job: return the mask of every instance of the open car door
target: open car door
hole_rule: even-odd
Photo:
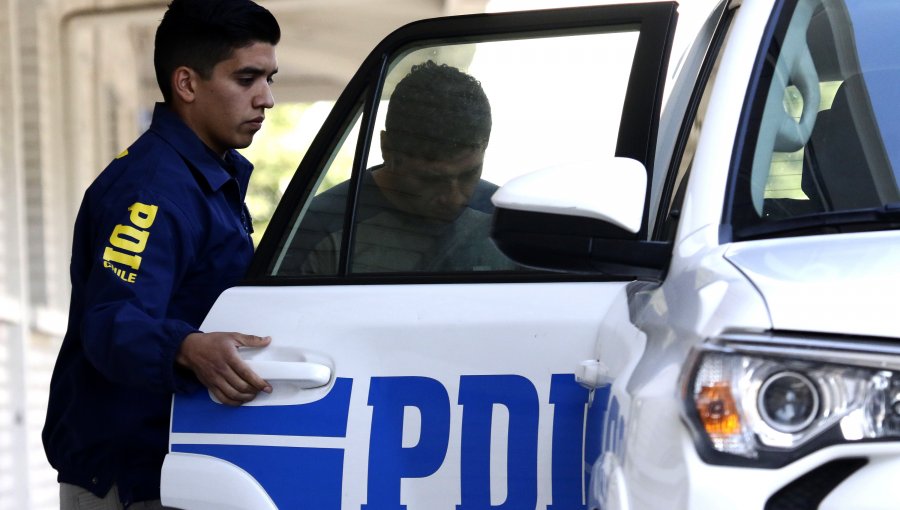
[[[531,269],[506,258],[490,241],[491,194],[513,178],[551,167],[595,168],[616,157],[634,159],[650,174],[676,3],[658,3],[451,17],[412,23],[389,36],[367,58],[340,98],[292,180],[261,243],[245,283],[222,294],[201,327],[206,331],[235,331],[273,337],[270,347],[240,353],[275,389],[238,408],[223,406],[205,392],[174,397],[169,452],[162,473],[163,504],[189,509],[364,509],[585,508],[587,479],[601,447],[610,382],[642,350],[642,334],[629,323],[627,289],[640,273],[572,274]],[[398,84],[415,68],[429,61],[451,67],[474,78],[490,102],[490,138],[464,211],[456,219],[422,222],[413,228],[377,207],[397,206],[396,191],[380,188],[389,200],[371,205],[390,152],[409,153],[383,141]],[[647,238],[648,206],[643,205],[643,223],[627,236]],[[598,344],[615,359],[591,364]],[[428,110],[432,125],[455,122]]]

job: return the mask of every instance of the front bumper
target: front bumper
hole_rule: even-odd
[[[886,510],[900,508],[900,442],[879,442],[844,444],[822,449],[779,469],[766,469],[718,466],[705,463],[698,457],[694,444],[686,433],[682,444],[688,475],[687,509],[693,510],[723,508],[736,509],[807,510],[840,510],[849,509]]]

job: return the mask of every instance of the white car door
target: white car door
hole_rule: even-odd
[[[246,282],[223,293],[201,327],[208,331],[237,331],[273,337],[269,348],[241,353],[273,385],[274,391],[236,409],[216,403],[207,392],[174,397],[170,442],[162,483],[163,504],[186,508],[294,509],[367,509],[584,508],[586,479],[599,451],[609,390],[604,384],[641,351],[628,314],[627,287],[648,271],[630,271],[621,259],[616,272],[554,272],[529,269],[506,258],[490,242],[491,193],[511,179],[543,168],[597,165],[615,156],[637,159],[651,173],[664,76],[675,19],[674,2],[457,17],[418,22],[398,30],[376,48],[347,87],[294,176],[263,239]],[[369,211],[368,193],[382,184],[372,176],[390,165],[381,145],[395,91],[413,67],[430,60],[475,78],[489,100],[492,126],[478,181],[456,221],[425,221],[411,230],[389,213]],[[597,344],[620,359],[607,365],[593,361]],[[648,238],[646,205],[643,224],[630,238]],[[601,372],[582,387],[575,373],[587,374]],[[434,109],[438,126],[455,121]],[[424,243],[416,257],[410,257],[408,243]]]

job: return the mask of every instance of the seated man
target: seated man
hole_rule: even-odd
[[[438,272],[512,269],[513,265],[493,244],[489,237],[492,206],[489,200],[497,186],[480,179],[491,127],[490,105],[478,81],[454,68],[429,61],[415,67],[397,86],[389,102],[385,127],[380,140],[384,163],[364,172],[361,178],[351,270],[357,273],[412,271]],[[327,274],[337,274],[346,200],[349,183],[344,182],[313,199],[290,254],[280,273]],[[291,259],[304,258],[298,270],[290,267]]]

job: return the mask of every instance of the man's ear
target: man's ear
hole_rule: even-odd
[[[199,76],[193,69],[185,66],[179,66],[173,71],[172,78],[172,86],[173,94],[184,103],[191,103],[195,100],[196,94],[196,86]]]

